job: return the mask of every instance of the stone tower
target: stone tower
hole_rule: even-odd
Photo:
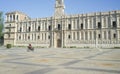
[[[55,5],[55,12],[54,16],[59,17],[63,15],[64,15],[64,8],[65,10],[64,0],[56,0]]]

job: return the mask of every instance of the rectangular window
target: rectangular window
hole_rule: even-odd
[[[68,30],[71,30],[71,24],[68,25]]]
[[[15,22],[15,15],[13,15],[13,19]]]
[[[101,37],[101,35],[99,33],[98,36],[99,40]]]
[[[117,26],[116,21],[113,21],[113,28],[117,28]]]
[[[111,31],[108,31],[108,39],[111,39]]]
[[[101,24],[102,23],[98,22],[98,29],[101,29]]]
[[[81,25],[81,29],[83,29],[83,22]]]
[[[113,36],[114,40],[116,38],[116,34],[114,34]]]

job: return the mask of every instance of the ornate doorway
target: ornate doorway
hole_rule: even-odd
[[[60,48],[61,46],[61,39],[58,39],[57,42],[57,47]]]

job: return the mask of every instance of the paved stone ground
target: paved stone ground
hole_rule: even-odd
[[[10,49],[6,49],[5,47],[0,47],[0,74],[120,74],[120,49],[79,49],[75,48],[71,49],[67,48],[66,49],[58,48],[59,49],[52,48],[46,49],[48,48],[36,48],[34,52],[27,52],[26,49],[28,48],[19,48],[15,47]]]

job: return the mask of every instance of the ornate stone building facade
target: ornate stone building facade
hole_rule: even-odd
[[[11,44],[15,46],[27,46],[30,42],[33,46],[48,47],[56,47],[54,48],[61,47],[104,47],[102,48],[119,47],[120,45],[120,11],[99,12],[85,14],[67,15],[64,12],[65,7],[64,5],[64,1],[62,0],[56,0],[55,7],[55,11],[54,16],[45,18],[40,18],[32,19],[24,13],[16,11],[14,12],[10,12],[6,13],[5,30],[4,41],[4,45],[9,44]]]

